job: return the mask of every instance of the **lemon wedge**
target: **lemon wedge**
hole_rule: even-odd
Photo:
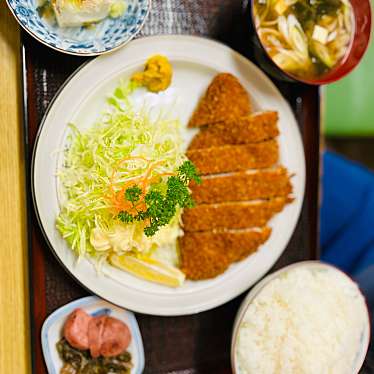
[[[112,265],[128,272],[140,278],[171,287],[179,287],[184,283],[185,275],[178,269],[156,260],[148,258],[140,258],[129,255],[111,255],[109,260]]]

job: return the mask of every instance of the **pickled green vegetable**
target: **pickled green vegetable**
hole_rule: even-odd
[[[59,374],[130,374],[132,366],[132,358],[130,353],[126,351],[115,357],[104,357],[92,358],[89,351],[78,350],[74,348],[67,342],[65,338],[63,338],[57,343],[56,347],[60,357],[64,364]]]

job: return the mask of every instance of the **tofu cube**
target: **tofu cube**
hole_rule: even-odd
[[[319,42],[324,45],[327,43],[329,33],[327,29],[318,25],[315,25],[312,36],[312,40],[313,39]]]

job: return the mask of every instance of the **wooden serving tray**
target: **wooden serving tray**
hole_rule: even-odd
[[[230,359],[230,349],[231,333],[235,315],[242,299],[241,295],[234,300],[214,310],[194,315],[182,317],[159,317],[137,314],[144,344],[146,363],[145,374],[220,374],[231,372]],[[246,1],[236,0],[178,0],[170,1],[154,0],[151,14],[140,36],[153,34],[178,33],[200,35],[220,40],[250,58],[253,53],[247,24]],[[299,84],[275,82],[295,112],[303,136],[307,165],[307,182],[306,195],[299,223],[286,250],[273,269],[277,269],[296,261],[318,259],[318,209],[320,117],[320,100],[318,88]],[[77,298],[87,295],[87,291],[80,286],[66,273],[53,256],[41,234],[32,204],[30,186],[28,184],[28,224],[30,263],[30,284],[33,367],[34,373],[46,373],[41,350],[40,337],[41,326],[47,315],[59,307]],[[32,149],[41,119],[52,99],[68,76],[77,68],[88,60],[56,52],[40,44],[24,33],[22,38],[24,103],[25,126],[24,133],[26,148],[27,179],[30,184],[30,166]]]

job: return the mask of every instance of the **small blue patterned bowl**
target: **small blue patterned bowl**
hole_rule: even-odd
[[[7,0],[8,6],[19,23],[23,28],[39,41],[48,46],[56,50],[73,55],[86,56],[92,56],[110,52],[121,47],[131,40],[142,28],[149,13],[151,5],[151,0],[126,0],[127,9],[123,16],[115,19],[107,18],[100,22],[92,28],[83,27],[67,28],[61,28],[56,25],[52,25],[41,18],[37,10],[36,0]]]

